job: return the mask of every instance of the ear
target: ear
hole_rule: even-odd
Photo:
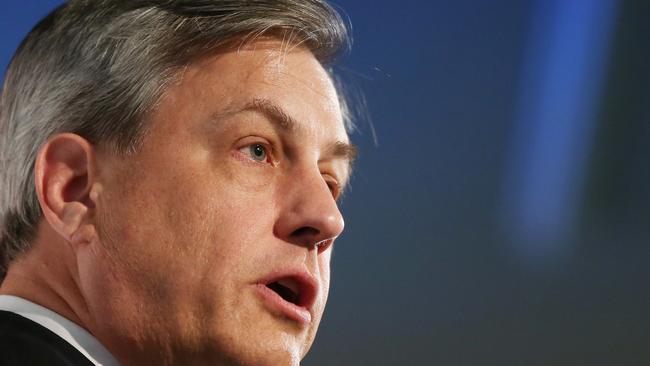
[[[56,135],[45,143],[40,150],[36,158],[34,171],[36,192],[45,219],[54,230],[66,241],[73,242],[76,237],[80,239],[87,235],[76,235],[79,231],[88,232],[82,225],[94,213],[95,201],[97,197],[95,184],[96,174],[94,148],[87,140],[75,134],[65,133]]]

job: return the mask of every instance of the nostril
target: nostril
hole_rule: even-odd
[[[302,227],[294,231],[291,236],[295,239],[295,241],[305,245],[314,245],[318,241],[319,241],[318,237],[320,233],[320,231],[312,227]]]

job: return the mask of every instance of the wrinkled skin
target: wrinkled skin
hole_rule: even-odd
[[[85,325],[124,364],[178,364],[297,365],[309,349],[314,339],[329,293],[331,242],[343,231],[343,220],[335,200],[348,175],[349,162],[344,156],[331,153],[331,144],[348,142],[335,89],[326,71],[309,51],[297,46],[288,50],[275,40],[259,41],[242,49],[203,59],[184,70],[181,81],[171,86],[147,122],[152,124],[140,151],[125,159],[98,150],[97,183],[92,187],[97,238],[77,250],[79,285],[87,306]],[[299,268],[317,279],[318,291],[311,313],[312,320],[306,324],[287,318],[265,304],[254,290],[255,283],[269,274],[287,268]],[[255,100],[280,107],[297,125],[284,127],[272,116],[244,106]],[[325,246],[317,247],[313,244],[325,241]]]

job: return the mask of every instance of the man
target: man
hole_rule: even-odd
[[[3,365],[297,365],[311,346],[328,296],[332,244],[344,227],[336,202],[348,179],[354,148],[349,141],[338,95],[326,65],[346,41],[346,30],[337,12],[320,0],[205,0],[165,1],[71,0],[42,20],[21,44],[5,76],[0,109],[2,254],[5,275],[0,291],[0,352]]]

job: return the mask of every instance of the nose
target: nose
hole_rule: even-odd
[[[325,244],[320,247],[325,247],[343,232],[344,221],[337,204],[320,172],[297,171],[288,178],[280,195],[280,213],[274,227],[275,235],[287,242],[310,248],[314,247],[318,244]]]

